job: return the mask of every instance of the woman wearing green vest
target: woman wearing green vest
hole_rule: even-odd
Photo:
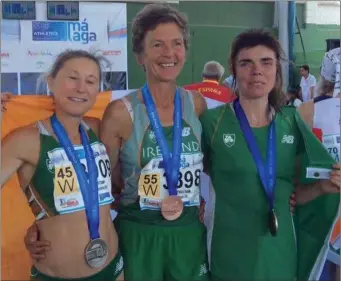
[[[7,135],[2,142],[1,165],[1,185],[17,172],[21,188],[26,196],[36,220],[35,226],[39,233],[41,241],[36,242],[37,249],[49,250],[42,259],[34,259],[30,279],[35,280],[70,280],[74,279],[91,281],[104,280],[123,280],[123,260],[118,249],[118,238],[110,216],[110,206],[114,199],[111,194],[111,177],[109,157],[104,146],[98,139],[99,129],[99,120],[84,117],[85,113],[94,105],[101,81],[101,59],[83,50],[67,50],[58,56],[47,78],[49,88],[53,94],[55,105],[55,113],[48,119],[39,121],[29,126],[20,128]]]
[[[238,87],[238,99],[232,103],[205,112],[200,118],[203,128],[202,148],[205,155],[205,166],[211,178],[210,202],[212,213],[207,215],[211,218],[208,228],[208,245],[211,276],[213,280],[295,280],[300,254],[296,249],[297,245],[305,241],[295,240],[295,230],[287,199],[296,190],[296,200],[298,205],[305,204],[326,193],[338,193],[340,186],[340,170],[319,142],[312,134],[301,119],[295,108],[282,106],[284,99],[282,95],[281,48],[277,40],[265,31],[251,30],[239,34],[232,44],[230,66]],[[309,155],[309,164],[315,167],[308,170],[308,177],[325,178],[304,186],[299,180],[294,186],[296,161],[300,155]],[[321,167],[332,169],[331,173],[324,171]]]
[[[203,168],[203,157],[200,144],[202,131],[198,116],[207,108],[204,98],[198,92],[188,92],[177,86],[176,81],[184,65],[188,48],[188,22],[183,14],[166,4],[151,4],[144,7],[136,16],[132,23],[132,46],[138,62],[145,71],[145,84],[142,88],[120,100],[112,102],[105,111],[101,125],[101,139],[106,145],[114,167],[118,161],[123,182],[117,217],[114,222],[120,238],[120,245],[125,265],[125,278],[132,281],[157,280],[208,280],[208,272],[205,228],[199,219],[200,193],[200,175]]]

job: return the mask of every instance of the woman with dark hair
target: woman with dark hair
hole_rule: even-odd
[[[35,228],[42,241],[37,242],[36,247],[49,252],[41,259],[34,259],[30,280],[85,280],[89,281],[104,280],[123,280],[123,260],[118,249],[118,238],[110,214],[110,206],[114,199],[111,193],[111,178],[109,158],[104,145],[99,141],[99,119],[83,117],[94,104],[99,91],[101,78],[101,59],[83,50],[67,50],[58,56],[47,78],[49,88],[53,94],[55,109],[53,116],[28,126],[19,128],[8,134],[2,141],[1,166],[1,186],[17,172],[21,188],[26,196],[36,220]]]
[[[230,60],[231,71],[236,80],[238,98],[232,103],[205,112],[200,118],[203,128],[202,148],[205,155],[205,167],[211,178],[212,184],[210,191],[211,222],[208,226],[208,244],[211,275],[213,280],[294,280],[296,276],[297,257],[294,226],[288,203],[288,199],[294,190],[295,164],[297,156],[308,153],[311,163],[333,169],[326,179],[314,181],[314,183],[303,185],[299,182],[295,187],[297,204],[305,204],[326,193],[340,192],[340,172],[339,167],[305,126],[294,108],[283,106],[285,100],[282,90],[282,76],[280,62],[282,55],[280,44],[272,35],[261,30],[249,30],[238,35],[232,45]],[[314,169],[314,176],[319,178],[320,169]]]

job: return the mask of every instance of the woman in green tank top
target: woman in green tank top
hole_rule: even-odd
[[[120,238],[120,245],[125,265],[125,277],[129,280],[206,280],[208,276],[205,234],[205,228],[199,219],[200,193],[200,175],[203,165],[200,145],[201,135],[201,127],[198,117],[206,108],[205,99],[198,93],[190,93],[178,87],[176,81],[184,65],[188,46],[188,22],[183,14],[166,4],[151,4],[144,7],[136,16],[132,24],[132,46],[138,62],[143,68],[145,72],[146,85],[139,90],[120,100],[114,101],[107,107],[101,125],[101,140],[106,144],[113,166],[120,167],[119,172],[123,180],[123,187],[121,191],[117,217],[114,222]],[[169,180],[170,174],[165,167],[169,162],[162,145],[162,139],[171,153],[173,162],[173,147],[179,146],[179,163],[170,165],[180,165],[175,170],[175,184]],[[182,211],[175,214],[176,220],[162,210],[165,200],[176,200],[174,206],[182,206]],[[172,117],[182,111],[181,125],[174,132],[174,127],[178,124]],[[177,191],[177,196],[170,196],[172,185]],[[181,142],[176,141],[174,134],[181,134]],[[154,120],[160,120],[160,126],[156,126]],[[174,103],[180,100],[179,109]],[[153,115],[150,110],[155,110]]]
[[[48,86],[53,95],[55,103],[55,112],[52,117],[29,126],[17,129],[4,138],[2,143],[1,166],[1,185],[17,172],[20,184],[36,219],[36,223],[32,227],[34,235],[39,233],[39,239],[30,250],[39,254],[33,255],[33,264],[30,280],[70,280],[74,279],[91,281],[100,280],[123,280],[123,260],[118,250],[118,238],[110,216],[110,206],[112,202],[110,162],[104,145],[98,141],[99,123],[97,119],[84,118],[84,114],[94,105],[101,81],[101,62],[99,58],[83,50],[68,50],[58,56],[48,76]]]
[[[239,34],[232,44],[230,66],[238,88],[238,99],[232,103],[205,112],[200,118],[203,128],[203,136],[202,147],[205,154],[205,163],[212,182],[210,194],[208,231],[209,255],[211,276],[213,280],[294,280],[307,280],[313,265],[311,260],[300,258],[307,244],[315,248],[314,254],[316,258],[332,223],[338,207],[339,196],[340,184],[340,165],[336,164],[301,119],[295,108],[281,106],[284,100],[282,95],[281,48],[279,42],[268,33],[260,30],[251,30]],[[334,200],[327,205],[320,204],[318,211],[324,215],[311,217],[310,226],[305,223],[305,229],[297,216],[296,234],[287,200],[295,190],[298,215],[308,204],[321,200],[325,202],[331,196]],[[301,158],[301,180],[294,181],[296,177],[296,161]],[[314,178],[313,182],[308,183],[303,180],[307,177]],[[322,229],[322,236],[314,235],[317,229]],[[329,168],[331,172],[325,171],[320,168]],[[313,167],[305,173],[308,165]]]

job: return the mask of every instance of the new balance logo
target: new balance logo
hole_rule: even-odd
[[[115,271],[114,275],[115,275],[119,274],[122,270],[124,265],[123,261],[123,257],[121,256],[117,264],[116,263]]]
[[[281,143],[292,144],[294,143],[294,136],[290,135],[284,135],[282,139]]]
[[[202,276],[207,274],[208,272],[206,264],[202,264],[200,267],[199,277],[200,276]]]

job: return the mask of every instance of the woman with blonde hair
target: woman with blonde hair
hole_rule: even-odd
[[[31,274],[31,280],[84,280],[88,281],[105,280],[123,280],[123,260],[118,249],[118,238],[110,214],[110,206],[114,199],[111,193],[111,169],[108,155],[104,146],[99,140],[99,119],[83,117],[94,104],[100,87],[101,76],[101,59],[83,50],[67,50],[58,56],[48,76],[48,85],[53,95],[55,110],[51,117],[12,131],[2,140],[1,167],[1,185],[17,172],[21,187],[35,216],[41,242],[37,245],[48,251],[42,259],[34,259]]]

